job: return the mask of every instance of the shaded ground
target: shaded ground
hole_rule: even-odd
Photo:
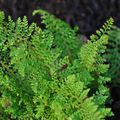
[[[99,28],[106,20],[107,19],[112,16],[114,18],[116,26],[120,26],[120,20],[119,22],[120,14],[120,0],[0,0],[0,9],[4,11],[5,11],[6,15],[11,15],[14,20],[16,20],[19,16],[22,17],[25,15],[28,16],[29,22],[35,21],[39,24],[40,22],[38,18],[34,17],[32,17],[32,11],[35,9],[41,8],[46,10],[52,13],[58,17],[64,20],[70,24],[72,26],[79,26],[79,32],[87,36],[88,36],[96,31],[95,30]],[[111,120],[120,120],[120,92],[120,88],[112,88],[111,91],[112,96],[113,100],[112,108],[113,108],[116,117],[108,119]]]

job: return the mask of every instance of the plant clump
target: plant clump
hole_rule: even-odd
[[[37,10],[32,13],[35,14],[42,14],[42,22],[45,26],[44,30],[39,27],[34,23],[29,26],[26,16],[22,19],[18,18],[16,22],[13,21],[9,15],[8,20],[9,21],[5,22],[5,17],[3,12],[0,12],[0,119],[7,120],[7,119],[28,120],[26,119],[35,120],[79,120],[104,120],[108,116],[112,115],[111,110],[105,106],[106,101],[109,96],[109,90],[107,87],[106,83],[110,81],[110,79],[106,74],[109,66],[105,62],[104,53],[105,55],[106,46],[108,43],[108,35],[110,30],[113,23],[113,19],[112,18],[107,21],[99,31],[96,31],[96,35],[92,35],[90,40],[84,44],[78,44],[79,38],[78,38],[76,29],[72,29],[69,25],[43,10]]]

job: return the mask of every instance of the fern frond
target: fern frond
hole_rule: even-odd
[[[94,41],[98,40],[101,36],[105,34],[108,35],[109,34],[114,21],[113,18],[111,18],[108,20],[107,21],[102,27],[102,28],[99,29],[101,30],[97,30],[96,32],[97,33],[90,36],[90,40],[94,42]]]
[[[109,35],[109,43],[107,47],[107,53],[105,57],[106,57],[107,61],[110,65],[110,70],[109,68],[108,75],[111,77],[112,81],[112,85],[115,86],[119,86],[120,84],[120,79],[119,81],[120,76],[120,72],[119,74],[120,68],[119,64],[120,58],[120,28],[116,27],[113,27],[113,28]]]
[[[80,49],[80,45],[78,41],[76,40],[78,39],[76,35],[76,31],[77,33],[76,29],[71,29],[71,28],[68,24],[61,20],[57,18],[53,15],[52,15],[47,12],[43,10],[35,10],[33,13],[33,15],[39,14],[42,15],[42,23],[45,24],[46,29],[49,33],[49,30],[53,35],[54,38],[53,47],[55,46],[55,47],[59,48],[65,52],[62,52],[62,56],[64,57],[64,56],[68,55],[71,61],[71,63],[74,57],[75,59],[77,51]]]

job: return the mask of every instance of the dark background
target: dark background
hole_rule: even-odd
[[[23,17],[25,14],[28,18],[29,22],[33,22],[34,21],[38,23],[40,26],[40,19],[37,17],[33,17],[32,15],[32,11],[39,8],[44,9],[55,15],[59,18],[62,19],[67,22],[73,27],[74,26],[79,26],[79,33],[80,33],[88,37],[98,29],[109,17],[113,17],[115,21],[115,25],[120,26],[120,0],[0,0],[0,9],[4,11],[7,17],[10,14],[15,21],[18,17]],[[115,116],[108,119],[109,120],[120,120],[120,88],[111,88],[111,93],[113,101],[112,103],[113,104],[109,106],[112,107],[113,113],[114,111]]]
[[[35,20],[32,16],[32,14],[31,14],[34,9],[38,9],[41,8],[46,10],[60,18],[66,21],[72,25],[70,26],[75,26],[75,25],[79,26],[80,30],[80,33],[84,34],[88,36],[92,33],[94,33],[96,29],[100,27],[110,16],[114,18],[115,22],[116,25],[120,26],[120,20],[119,22],[120,14],[120,0],[0,0],[0,9],[2,9],[8,15],[10,15],[14,18],[12,19],[16,19],[20,16],[24,16],[24,15],[28,16],[28,18],[30,22],[34,20]],[[40,24],[40,21],[36,21],[39,22]]]

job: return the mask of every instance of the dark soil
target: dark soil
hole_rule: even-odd
[[[109,17],[113,17],[115,21],[115,25],[120,26],[120,0],[0,0],[0,9],[4,11],[6,14],[7,15],[11,15],[14,20],[16,20],[19,16],[22,17],[25,15],[28,17],[29,21],[30,22],[34,21],[38,23],[40,26],[40,19],[36,17],[32,17],[32,12],[34,9],[38,9],[41,8],[46,10],[67,22],[73,27],[74,26],[79,26],[79,32],[87,36],[87,37],[93,33],[95,32],[95,30],[99,28]],[[114,118],[110,118],[107,120],[120,120],[120,88],[111,88],[111,93],[113,101],[112,106],[111,104],[114,114],[115,112],[115,116]]]

